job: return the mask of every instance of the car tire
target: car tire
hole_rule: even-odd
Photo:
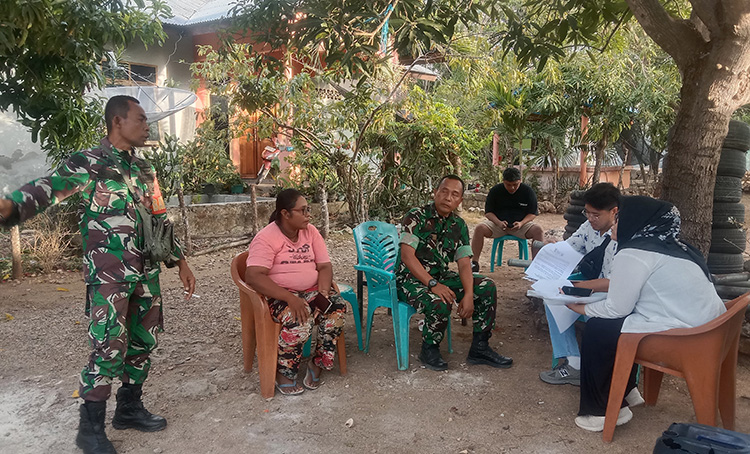
[[[720,159],[717,169],[717,176],[728,176],[741,178],[744,177],[746,170],[746,152],[740,150],[729,148],[722,148]]]
[[[712,229],[711,236],[711,244],[709,252],[714,253],[735,254],[744,252],[746,248],[746,235],[744,230],[737,228],[720,228],[716,229]]]
[[[731,120],[729,123],[728,132],[722,146],[724,148],[730,148],[743,151],[746,151],[750,149],[750,125],[741,121]]]
[[[737,228],[744,225],[745,217],[745,208],[743,204],[737,203],[714,203],[713,208],[712,228]]]
[[[575,200],[575,201],[579,201],[580,204],[583,204],[583,197],[586,191],[584,190],[575,190],[570,193],[570,198],[571,202]]]
[[[580,226],[588,219],[583,215],[581,214],[574,214],[568,213],[566,212],[563,216],[563,217],[567,222],[568,220],[568,225],[572,225],[576,224]]]
[[[714,274],[726,274],[743,272],[744,260],[743,254],[710,253],[709,254],[707,260],[707,264],[710,272]]]
[[[714,191],[714,202],[727,203],[736,203],[741,201],[742,195],[742,189],[741,178],[726,176],[717,176]]]

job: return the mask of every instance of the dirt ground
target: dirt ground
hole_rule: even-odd
[[[546,329],[539,329],[539,314],[531,310],[521,269],[502,266],[489,273],[490,241],[481,258],[482,270],[496,281],[499,288],[498,323],[490,344],[516,361],[511,369],[499,370],[464,363],[471,339],[470,327],[453,321],[454,354],[442,349],[451,369],[440,373],[421,368],[416,356],[421,344],[416,321],[412,318],[410,344],[410,370],[397,370],[391,320],[384,310],[376,314],[369,355],[357,349],[351,314],[346,332],[348,375],[340,376],[337,369],[324,375],[321,389],[298,396],[278,396],[268,401],[260,397],[257,369],[245,374],[242,367],[238,292],[229,275],[230,259],[245,248],[237,248],[189,260],[198,280],[197,298],[184,303],[174,270],[166,270],[162,276],[166,323],[143,396],[147,407],[170,421],[165,431],[151,434],[107,428],[108,435],[120,453],[214,453],[237,452],[264,453],[394,453],[512,453],[651,452],[658,437],[671,423],[696,421],[684,380],[665,377],[657,406],[634,408],[634,420],[616,430],[613,444],[603,444],[600,435],[579,430],[573,423],[578,407],[578,387],[544,385],[537,373],[551,365],[551,349]],[[0,453],[80,453],[74,444],[80,400],[72,397],[87,354],[84,285],[80,273],[61,273],[0,284]],[[356,255],[351,233],[339,232],[328,241],[337,281],[354,284]],[[750,433],[750,358],[740,357],[737,381],[737,430]],[[561,215],[540,215],[542,227],[561,235],[564,222]],[[515,245],[506,245],[505,258],[515,256]],[[114,399],[109,400],[108,422],[114,410]],[[478,216],[467,215],[470,224],[476,223]],[[353,426],[344,425],[351,417]]]

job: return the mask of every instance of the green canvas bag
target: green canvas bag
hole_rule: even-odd
[[[173,225],[164,218],[160,218],[153,216],[142,202],[134,188],[130,180],[126,175],[119,161],[109,148],[103,148],[113,162],[128,188],[135,202],[134,206],[141,218],[140,231],[144,240],[144,257],[148,258],[152,263],[156,263],[165,261],[171,256],[175,243]]]

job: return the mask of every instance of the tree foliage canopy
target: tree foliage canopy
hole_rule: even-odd
[[[148,46],[165,38],[159,18],[165,17],[169,10],[161,0],[150,1],[148,6],[141,0],[72,0],[68,1],[46,0],[29,1],[19,0],[5,0],[0,3],[0,15],[3,19],[0,28],[0,110],[13,110],[31,130],[34,141],[40,140],[53,159],[59,159],[66,153],[91,144],[98,134],[101,121],[101,102],[84,96],[86,90],[101,86],[104,80],[101,65],[107,58],[107,51],[117,51],[138,39]]]

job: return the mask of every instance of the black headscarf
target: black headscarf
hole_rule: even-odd
[[[617,229],[617,235],[618,251],[627,248],[646,250],[692,261],[701,267],[710,281],[711,275],[703,256],[695,247],[686,242],[679,239],[681,221],[679,211],[675,206],[668,202],[644,196],[622,196],[619,203],[619,217]]]

